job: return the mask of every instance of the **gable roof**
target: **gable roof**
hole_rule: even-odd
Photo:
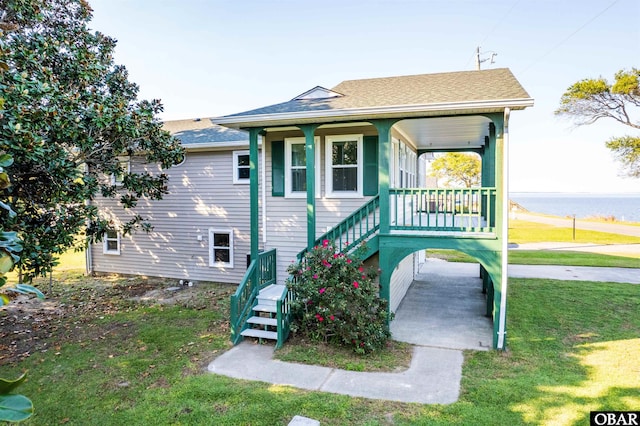
[[[249,137],[247,132],[214,124],[207,118],[203,119],[197,118],[191,119],[167,121],[163,122],[163,129],[169,131],[172,135],[180,139],[181,143],[185,148],[190,149],[227,148],[234,146],[244,146],[249,144]]]
[[[290,101],[212,119],[214,123],[236,128],[264,125],[287,124],[333,120],[338,121],[348,121],[356,119],[446,115],[466,113],[498,112],[507,107],[514,109],[523,109],[534,104],[533,101],[508,68],[475,71],[466,71],[344,81],[330,90],[344,96],[318,99],[301,99],[297,97]]]

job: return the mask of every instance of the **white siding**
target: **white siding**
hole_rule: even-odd
[[[142,199],[132,212],[124,211],[113,199],[99,199],[94,203],[117,223],[124,221],[135,212],[149,218],[154,230],[149,234],[139,231],[130,236],[121,237],[121,255],[103,255],[101,244],[92,247],[93,270],[97,272],[108,272],[236,283],[241,280],[246,270],[246,256],[250,249],[249,184],[232,184],[233,150],[214,152],[188,152],[185,163],[165,171],[169,177],[168,192],[162,200],[150,201]],[[209,228],[233,229],[234,251],[233,268],[209,267]],[[141,168],[150,168],[157,172],[157,167],[133,163],[132,173]]]
[[[306,247],[307,235],[307,207],[306,198],[272,197],[271,142],[266,144],[266,202],[267,224],[266,228],[267,238],[266,249],[277,248],[278,267],[277,271],[278,281],[283,282],[288,276],[286,270],[291,263],[295,262],[297,254]],[[321,138],[321,145],[315,149],[320,149],[322,154],[320,164],[316,165],[315,171],[321,175],[321,180],[320,196],[316,196],[316,237],[321,235],[366,203],[372,197],[342,198],[326,198],[324,194],[325,180],[324,167],[325,163],[324,154],[324,138]],[[285,138],[276,138],[275,140],[281,140]]]
[[[417,254],[413,253],[401,261],[395,269],[391,277],[390,292],[390,308],[392,312],[395,312],[406,293],[409,287],[413,281],[417,270],[415,270],[415,258]]]

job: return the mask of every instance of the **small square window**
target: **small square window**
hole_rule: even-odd
[[[248,184],[250,181],[250,156],[249,151],[234,151],[233,156],[233,184]]]
[[[111,177],[111,184],[114,185],[118,186],[122,186],[125,174],[131,173],[130,172],[130,161],[128,160],[121,160],[118,162],[121,170],[121,172],[116,174],[112,174]]]
[[[224,267],[233,268],[233,231],[229,230],[209,229],[209,265],[213,267]]]
[[[109,230],[103,236],[103,253],[106,254],[116,255],[120,255],[120,235],[117,231]]]

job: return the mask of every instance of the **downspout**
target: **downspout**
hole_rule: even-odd
[[[503,133],[503,145],[502,168],[503,172],[502,181],[502,192],[503,196],[501,233],[502,237],[501,258],[501,281],[500,304],[500,310],[497,348],[504,350],[505,346],[507,298],[508,278],[508,235],[509,189],[508,180],[509,175],[508,170],[509,146],[509,129],[508,124],[510,113],[510,108],[506,107],[504,112]]]
[[[265,142],[265,137],[261,136],[259,139],[259,144],[261,147],[261,169],[262,191],[261,197],[262,199],[262,219],[263,249],[266,245],[267,239],[267,225],[266,202],[266,167],[265,169],[266,161],[266,156],[265,151],[266,147]]]

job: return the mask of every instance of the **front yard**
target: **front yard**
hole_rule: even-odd
[[[451,424],[585,424],[590,409],[632,410],[640,406],[640,386],[636,376],[640,368],[640,286],[620,284],[511,279],[508,352],[466,352],[460,401],[450,405],[419,405],[361,399],[231,379],[206,373],[204,368],[216,355],[229,348],[228,307],[233,285],[207,284],[172,292],[162,290],[176,282],[115,277],[90,278],[68,271],[54,282],[53,293],[43,302],[14,303],[0,313],[0,377],[14,377],[28,369],[29,379],[19,390],[33,400],[37,413],[24,424],[113,425],[181,424],[216,425],[286,425],[295,414],[316,418],[326,425]],[[368,362],[343,352],[339,363],[359,370],[370,368]],[[306,346],[301,351],[315,353]]]

